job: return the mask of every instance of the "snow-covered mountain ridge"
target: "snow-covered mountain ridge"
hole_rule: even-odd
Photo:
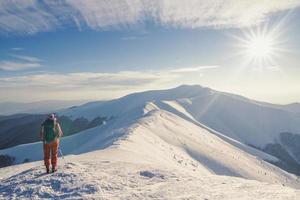
[[[4,168],[0,169],[0,198],[17,198],[28,199],[37,198],[98,199],[244,199],[297,199],[300,194],[300,183],[298,177],[283,170],[269,163],[282,162],[279,159],[247,145],[242,134],[235,137],[212,128],[198,119],[213,111],[211,107],[218,106],[218,99],[224,99],[223,94],[217,92],[217,97],[210,103],[210,107],[201,107],[208,104],[207,101],[216,95],[212,90],[194,85],[188,92],[189,85],[166,91],[154,91],[130,95],[120,99],[106,102],[88,104],[64,111],[59,115],[66,115],[74,118],[85,117],[91,120],[100,116],[110,118],[105,124],[86,130],[74,135],[62,138],[60,146],[65,157],[59,159],[59,173],[51,175],[44,175],[42,163],[42,146],[40,142],[18,146],[0,151],[0,155],[7,155],[15,157],[17,163],[21,163],[26,159],[34,162]],[[214,113],[215,119],[218,123],[223,118]],[[198,105],[202,108],[200,114]]]
[[[98,116],[111,117],[117,117],[137,106],[141,106],[148,102],[153,102],[161,108],[189,120],[198,122],[235,140],[245,144],[253,146],[266,152],[279,157],[281,161],[278,165],[291,172],[300,174],[300,145],[300,115],[296,112],[292,112],[284,107],[248,99],[237,95],[215,91],[211,89],[195,85],[191,86],[187,85],[183,85],[176,88],[167,90],[146,91],[146,92],[132,94],[119,99],[105,102],[95,102],[86,104],[72,109],[67,109],[59,114],[65,115],[71,118],[78,118],[83,117],[91,120]],[[179,110],[170,105],[176,105]]]
[[[232,138],[236,139],[245,143],[255,145],[261,147],[278,139],[281,132],[292,132],[300,135],[300,117],[295,113],[281,109],[271,107],[265,104],[236,95],[216,91],[196,85],[193,86],[183,85],[173,89],[165,90],[150,91],[132,94],[119,99],[105,102],[96,102],[85,104],[85,105],[63,111],[59,114],[75,118],[83,117],[91,120],[99,116],[116,117],[138,106],[141,106],[148,102],[156,102],[157,104],[164,101],[172,101],[178,104],[185,109],[187,113],[199,122],[205,124],[211,128],[227,135]]]
[[[43,175],[42,162],[34,162],[0,169],[0,198],[56,198],[79,199],[203,199],[249,199],[253,198],[260,199],[297,199],[300,191],[285,186],[300,188],[300,183],[296,176],[290,174],[264,161],[261,157],[266,156],[265,159],[275,160],[277,159],[258,151],[251,154],[225,141],[210,131],[161,108],[152,101],[141,107],[136,108],[103,125],[62,139],[61,148],[64,153],[73,155],[60,159],[59,172],[52,175]],[[13,154],[20,157],[28,156],[33,160],[41,160],[40,142],[35,144],[23,145],[2,151],[1,153]]]

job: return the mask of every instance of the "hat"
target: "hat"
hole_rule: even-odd
[[[49,115],[48,118],[52,120],[56,120],[55,114],[53,113]]]

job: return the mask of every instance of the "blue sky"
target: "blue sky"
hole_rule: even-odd
[[[254,99],[283,104],[300,101],[300,12],[300,1],[237,1],[233,0],[225,1],[218,0],[214,1],[193,0],[189,1],[172,0],[155,1],[135,0],[96,1],[65,0],[60,2],[46,1],[22,1],[22,3],[13,1],[0,1],[0,101],[34,101],[54,99],[110,99],[137,91],[175,87],[181,84],[199,84],[223,91],[237,93]],[[255,53],[255,57],[248,50],[264,27],[265,34],[272,44],[272,49],[262,55]],[[253,32],[252,39],[246,36]]]

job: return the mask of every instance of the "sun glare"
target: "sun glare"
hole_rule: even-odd
[[[252,29],[243,32],[243,35],[239,37],[235,36],[234,37],[238,41],[237,45],[238,49],[237,50],[237,54],[245,64],[251,64],[252,67],[258,67],[262,68],[277,65],[275,61],[278,56],[283,49],[279,47],[280,42],[279,41],[280,32],[276,29],[271,30],[266,27],[260,28]]]
[[[246,46],[247,55],[254,59],[266,58],[271,56],[273,52],[273,43],[274,43],[272,38],[268,36],[261,36],[257,35],[250,39]]]

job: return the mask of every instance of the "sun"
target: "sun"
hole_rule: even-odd
[[[241,58],[241,60],[244,64],[262,68],[263,67],[267,67],[277,65],[276,60],[279,56],[283,50],[280,46],[280,37],[279,39],[280,32],[276,29],[269,29],[266,27],[261,28],[254,28],[243,31],[241,36],[233,36],[237,41],[236,46],[238,47],[236,50],[236,55]]]
[[[246,53],[250,58],[255,59],[261,59],[270,58],[274,52],[274,39],[272,38],[268,35],[265,36],[261,35],[256,35],[252,37],[254,38],[250,38],[245,47],[246,49]]]

